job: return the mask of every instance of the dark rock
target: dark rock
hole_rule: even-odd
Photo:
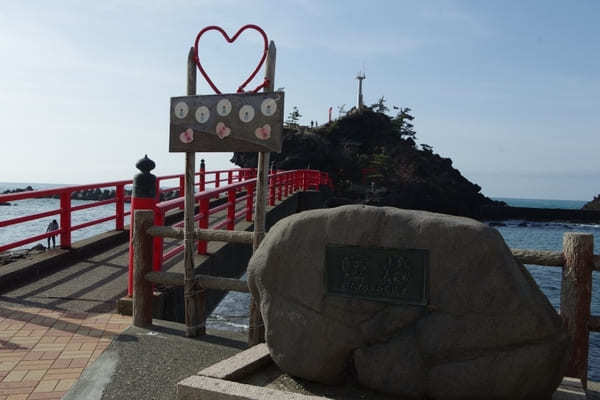
[[[30,186],[28,186],[24,188],[9,189],[2,192],[2,194],[20,193],[23,192],[27,191],[31,191],[35,190]]]
[[[592,200],[585,204],[582,208],[584,210],[596,210],[600,211],[600,194],[598,195],[596,195]]]
[[[488,225],[492,227],[503,227],[508,226],[504,223],[500,222],[489,222]]]
[[[496,202],[480,194],[481,188],[464,178],[459,171],[452,167],[452,161],[427,150],[419,150],[412,138],[403,136],[402,130],[398,128],[397,121],[382,113],[366,110],[352,114],[316,129],[310,133],[284,127],[282,153],[271,153],[271,159],[276,169],[297,169],[310,168],[328,172],[334,183],[335,189],[334,197],[329,201],[332,206],[344,204],[364,204],[426,210],[466,216],[479,217],[479,209],[485,205],[506,205],[502,202]],[[236,152],[231,161],[241,167],[257,167],[257,154]]]
[[[7,202],[0,202],[0,206],[11,206],[11,203]]]

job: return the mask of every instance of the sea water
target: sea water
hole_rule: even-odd
[[[503,221],[504,226],[495,227],[501,234],[509,247],[513,248],[561,251],[564,232],[582,232],[594,235],[596,247],[595,254],[600,253],[600,224],[583,224],[563,222],[529,222],[517,220]],[[230,292],[220,303],[207,320],[207,327],[215,329],[245,330],[248,326],[249,294]],[[558,309],[560,302],[561,268],[527,265],[528,269],[553,306]],[[60,204],[58,199],[31,199],[12,202],[12,206],[0,206],[0,220],[4,220],[46,211],[59,209]],[[0,229],[0,245],[45,232],[47,224],[54,218],[49,217],[44,219],[6,227]],[[564,208],[577,209],[584,205],[586,201],[529,199],[497,198],[512,206],[542,208]],[[600,333],[590,333],[589,378],[595,381],[600,381]],[[115,204],[111,204],[75,212],[73,216],[73,225],[82,223],[114,214]],[[74,242],[115,228],[114,221],[108,222],[73,232],[72,237]],[[600,274],[594,270],[593,275],[592,304],[591,309],[593,315],[600,315]],[[63,185],[15,183],[7,184],[0,183],[0,193],[8,189],[23,188],[30,184],[34,189],[46,189]],[[72,200],[72,205],[87,204],[88,201]],[[29,248],[37,243],[33,243],[22,247]],[[46,245],[45,240],[38,242]]]

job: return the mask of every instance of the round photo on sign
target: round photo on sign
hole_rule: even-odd
[[[180,119],[181,119],[185,118],[188,114],[189,110],[189,106],[184,102],[180,102],[175,105],[174,110],[175,116]]]
[[[226,99],[221,99],[217,104],[217,113],[221,116],[226,116],[230,114],[232,107],[232,106],[230,101]]]
[[[200,123],[206,123],[210,117],[210,110],[205,106],[201,106],[196,110],[195,115],[196,120]]]
[[[253,120],[254,116],[255,116],[255,112],[253,107],[249,105],[246,105],[242,106],[239,112],[239,117],[241,121],[247,123]]]
[[[275,113],[277,109],[277,105],[275,100],[271,98],[270,98],[263,100],[263,101],[261,105],[261,112],[266,116],[271,116]]]

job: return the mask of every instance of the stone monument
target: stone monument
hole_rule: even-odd
[[[348,376],[354,376],[363,385],[387,393],[412,398],[449,399],[469,398],[518,399],[549,398],[561,381],[568,354],[568,337],[559,317],[525,268],[515,260],[499,233],[486,225],[470,219],[426,212],[357,205],[305,212],[285,218],[274,226],[250,261],[247,277],[251,291],[259,301],[266,331],[266,340],[272,359],[284,371],[291,375],[328,384],[342,383]]]

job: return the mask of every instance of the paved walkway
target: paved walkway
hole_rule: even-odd
[[[60,399],[79,378],[83,370],[93,362],[111,342],[112,338],[127,329],[131,323],[131,317],[115,314],[117,300],[126,295],[128,266],[128,243],[112,248],[95,256],[87,258],[45,277],[0,295],[0,400],[49,399]],[[166,270],[177,270],[182,268],[182,254],[162,266]],[[211,223],[219,221],[224,213],[211,214]],[[244,229],[250,224],[240,220],[235,228]],[[167,248],[178,243],[174,240],[164,240]],[[196,266],[207,256],[196,255]],[[210,242],[209,251],[216,246],[221,244]],[[52,250],[43,254],[44,258],[52,255]]]
[[[130,317],[109,313],[95,313],[64,311],[35,307],[13,307],[0,307],[0,400],[60,399],[77,380],[85,368],[93,362],[110,343],[113,337],[129,327],[131,321]]]

